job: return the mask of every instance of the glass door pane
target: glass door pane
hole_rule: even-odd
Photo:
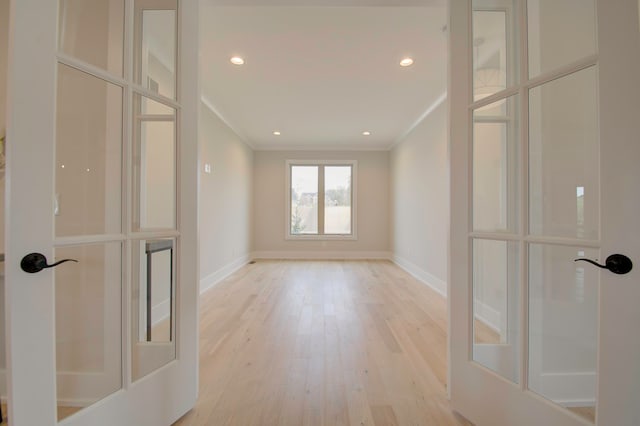
[[[575,247],[540,244],[530,244],[529,249],[529,357],[528,388],[552,401],[573,411],[591,421],[595,421],[597,365],[599,270],[581,262],[573,262],[577,258],[584,257],[598,259],[598,250]]]
[[[596,67],[591,67],[533,88],[529,94],[529,232],[534,235],[598,240],[598,235],[600,205],[599,200],[599,139],[596,80]]]
[[[527,0],[528,37],[529,65],[529,77],[532,78],[596,53],[596,0]]]
[[[135,205],[134,230],[145,230],[176,229],[176,112],[174,108],[140,95],[136,94],[134,101],[134,136],[135,168],[134,172],[136,188],[134,193]]]
[[[515,383],[519,382],[520,347],[519,270],[519,251],[517,242],[474,239],[473,244],[473,360],[492,370]]]
[[[519,96],[515,95],[480,108],[474,111],[473,144],[473,227],[474,231],[495,232],[508,232],[515,233],[518,229],[518,181],[517,165],[519,160],[520,144],[518,106]]]
[[[111,243],[56,248],[56,260],[67,259],[75,259],[79,263],[66,263],[55,268],[56,290],[56,347],[58,418],[64,418],[120,389],[122,385],[122,322],[121,307],[122,285],[122,250],[120,241]]]
[[[120,87],[66,65],[58,65],[58,82],[56,136],[55,219],[56,236],[63,237],[86,235],[117,234],[121,233],[122,163],[122,126],[123,91]]]
[[[59,10],[60,15],[59,24],[59,37],[60,51],[118,76],[123,76],[124,28],[124,18],[125,0],[61,0]]]

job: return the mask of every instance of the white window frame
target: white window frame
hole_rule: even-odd
[[[285,230],[285,240],[357,240],[357,228],[356,224],[357,212],[357,160],[286,160],[285,205],[286,203]],[[324,173],[319,171],[326,166],[350,166],[352,170],[351,185],[351,234],[324,234]],[[319,166],[318,185],[318,234],[291,234],[291,170],[293,166]]]

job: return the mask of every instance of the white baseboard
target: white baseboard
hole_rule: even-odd
[[[501,313],[488,305],[478,300],[474,300],[474,316],[488,327],[497,333],[501,335],[500,323],[501,325]]]
[[[397,255],[393,255],[392,260],[394,263],[414,277],[440,294],[446,298],[447,296],[447,283],[444,281],[438,278],[409,261]]]
[[[389,260],[391,257],[391,253],[387,251],[309,251],[301,250],[299,251],[256,251],[252,253],[253,259],[280,259],[303,260]]]
[[[232,262],[228,264],[200,280],[200,294],[202,294],[213,287],[217,284],[249,262],[252,258],[248,253],[238,258]]]
[[[571,373],[542,373],[539,377],[541,389],[534,389],[547,398],[564,407],[584,407],[595,406],[596,402],[596,372],[573,372]]]

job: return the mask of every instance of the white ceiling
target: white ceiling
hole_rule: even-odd
[[[328,0],[322,4],[341,4],[341,7],[315,7],[313,1],[280,0],[275,3],[283,6],[252,6],[266,3],[253,0],[210,0],[202,10],[201,54],[203,99],[239,136],[256,149],[387,149],[404,137],[434,103],[442,100],[446,87],[446,35],[443,31],[446,19],[446,6],[441,0],[407,0],[394,2],[379,0]],[[415,59],[414,66],[403,68],[397,63],[406,55]],[[236,54],[247,61],[243,66],[232,65],[228,59]],[[218,6],[231,3],[246,5],[241,7]],[[371,131],[371,136],[362,136],[364,130]],[[281,131],[281,136],[273,136],[273,130]],[[395,7],[369,7],[378,6],[393,4]]]

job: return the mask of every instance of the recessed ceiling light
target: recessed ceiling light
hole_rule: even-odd
[[[235,57],[230,58],[230,62],[235,65],[243,65],[245,62],[243,58],[237,56],[233,56]]]
[[[362,131],[362,135],[366,136],[370,136],[371,134],[372,133],[368,131],[364,131],[363,133]]]
[[[281,132],[279,131],[275,131],[274,130],[273,135],[278,136],[282,135],[281,134]]]
[[[408,57],[403,59],[399,62],[400,66],[405,67],[411,66],[414,62],[415,61],[411,58]]]

